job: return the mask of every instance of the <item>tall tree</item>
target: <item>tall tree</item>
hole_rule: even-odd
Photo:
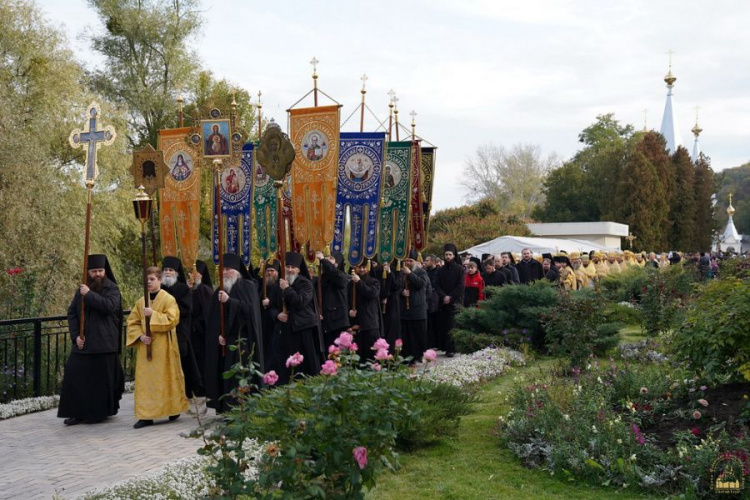
[[[687,150],[683,147],[678,147],[672,157],[672,161],[675,181],[673,195],[671,200],[669,217],[671,224],[671,229],[669,233],[669,243],[672,249],[687,251],[694,251],[698,249],[695,240],[695,222],[696,210],[694,165]]]
[[[626,144],[633,131],[632,125],[622,126],[611,113],[597,116],[597,121],[579,133],[579,141],[585,145],[577,154],[558,171],[551,171],[544,183],[544,190],[546,197],[544,204],[534,212],[534,216],[545,222],[555,222],[567,220],[578,221],[595,221],[612,219],[612,205],[625,156]]]
[[[90,5],[95,9],[105,29],[100,33],[91,35],[92,47],[105,57],[104,67],[91,73],[90,77],[93,88],[114,102],[124,106],[127,110],[130,129],[127,133],[131,147],[139,147],[149,143],[156,148],[157,130],[175,126],[177,111],[176,99],[180,93],[186,90],[195,76],[198,67],[197,56],[188,49],[188,42],[196,36],[202,21],[198,8],[200,0],[89,0]]]
[[[35,5],[29,1],[0,1],[0,115],[0,130],[5,131],[0,142],[0,224],[3,241],[0,252],[0,317],[28,316],[63,313],[81,277],[85,192],[82,182],[82,151],[69,148],[68,138],[71,128],[83,126],[86,107],[93,97],[82,84],[83,72],[73,56],[62,33],[44,19]],[[100,175],[95,188],[91,247],[92,253],[107,251],[121,279],[126,278],[123,274],[121,242],[130,235],[135,242],[135,224],[128,202],[134,192],[120,189],[128,161],[124,153],[124,140],[119,138],[114,146],[102,149],[99,157]],[[125,122],[103,101],[105,121],[121,131]],[[4,270],[22,268],[21,274],[10,275]]]
[[[486,199],[493,200],[506,211],[521,216],[528,216],[535,207],[544,201],[544,195],[542,191],[542,184],[549,170],[553,168],[559,163],[556,155],[552,154],[545,157],[539,146],[527,144],[516,144],[509,150],[493,145],[483,146],[477,149],[476,157],[467,161],[463,184],[467,191],[467,198],[474,201]]]
[[[710,165],[710,158],[701,153],[695,164],[694,182],[695,192],[695,240],[696,250],[705,252],[711,250],[712,236],[717,228],[714,216],[714,209],[712,201],[712,195],[716,190],[715,179],[715,175]]]
[[[526,225],[526,220],[500,210],[493,200],[483,200],[475,204],[437,211],[431,219],[428,252],[442,255],[442,246],[446,243],[452,242],[461,250],[498,237],[507,235],[526,236],[531,234]]]
[[[664,246],[665,239],[659,224],[669,208],[664,199],[663,190],[656,169],[644,153],[642,145],[637,142],[632,142],[629,147],[629,152],[623,167],[621,179],[617,186],[617,195],[612,201],[612,205],[616,207],[616,220],[629,225],[630,232],[637,235],[635,249],[652,250],[665,250]]]

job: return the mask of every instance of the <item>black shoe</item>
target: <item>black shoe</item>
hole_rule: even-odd
[[[82,420],[74,417],[72,417],[64,420],[64,425],[71,426],[76,425],[82,423]]]
[[[173,421],[177,420],[180,416],[180,414],[175,415],[169,416],[169,421]]]
[[[140,420],[135,423],[133,427],[136,429],[139,429],[148,426],[153,425],[153,420]]]

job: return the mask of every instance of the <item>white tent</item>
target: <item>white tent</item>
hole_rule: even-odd
[[[460,253],[467,252],[473,256],[480,257],[484,254],[490,254],[495,255],[505,252],[519,253],[525,248],[529,248],[535,255],[539,255],[543,253],[556,253],[563,250],[569,253],[574,252],[590,252],[591,250],[609,252],[617,250],[617,249],[602,246],[586,240],[545,238],[535,237],[502,236],[487,242],[483,243],[462,251]]]

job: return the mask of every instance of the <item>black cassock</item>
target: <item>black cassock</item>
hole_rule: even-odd
[[[403,289],[403,279],[399,273],[389,272],[386,278],[382,278],[383,270],[381,266],[376,269],[372,269],[371,273],[380,283],[381,315],[382,315],[383,335],[389,344],[391,352],[393,352],[396,340],[401,338],[401,320],[399,302],[400,294]],[[386,303],[382,305],[383,299],[387,299]]]
[[[191,290],[192,300],[192,313],[191,330],[192,328],[191,343],[195,356],[196,362],[203,382],[205,379],[205,353],[206,331],[206,314],[211,297],[214,292],[213,287],[203,283]],[[200,392],[196,392],[196,395],[203,396],[205,391]]]
[[[261,371],[265,371],[263,355],[261,317],[257,284],[254,280],[238,279],[229,293],[229,299],[224,305],[224,333],[227,345],[223,357],[218,340],[220,333],[221,310],[218,298],[219,289],[212,295],[208,307],[205,351],[206,361],[205,388],[206,396],[211,400],[206,404],[220,413],[227,412],[234,403],[232,398],[222,396],[231,392],[236,386],[238,381],[236,377],[224,379],[223,374],[240,361],[240,350],[229,349],[229,345],[236,345],[239,339],[243,340],[241,348],[243,365],[250,361],[249,353],[253,351],[253,360],[259,364]]]
[[[120,292],[116,284],[106,279],[100,292],[89,291],[85,299],[85,326],[86,340],[83,351],[78,349],[76,342],[80,326],[81,296],[77,290],[68,310],[68,324],[72,343],[70,355],[66,363],[58,410],[58,418],[76,418],[91,422],[100,421],[109,416],[117,414],[121,397],[124,390],[124,374],[119,358],[122,343],[121,338],[123,317]]]
[[[162,289],[174,297],[178,305],[180,313],[180,318],[176,330],[182,370],[184,375],[186,397],[191,398],[194,394],[199,395],[203,393],[202,388],[203,382],[191,341],[192,333],[192,318],[193,298],[187,284],[177,281],[174,285],[170,287],[162,285]]]

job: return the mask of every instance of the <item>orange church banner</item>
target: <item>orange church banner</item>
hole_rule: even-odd
[[[290,137],[296,153],[292,169],[292,196],[293,204],[294,236],[298,243],[307,245],[308,251],[321,251],[333,241],[338,168],[340,115],[338,105],[296,109],[290,110]]]
[[[188,135],[192,132],[192,128],[179,128],[159,131],[159,148],[162,152],[168,169],[164,186],[160,191],[160,208],[159,212],[162,256],[178,256],[189,269],[193,265],[198,254],[198,245],[200,210],[200,153],[188,141]]]

